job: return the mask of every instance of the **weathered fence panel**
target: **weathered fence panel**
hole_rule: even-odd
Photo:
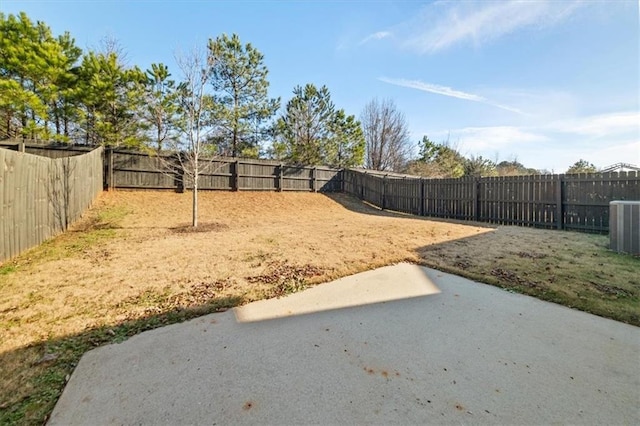
[[[399,178],[386,176],[383,179],[384,204],[386,208],[397,211],[417,215],[421,214],[420,208],[421,192],[421,180],[414,178],[410,179],[404,178]]]
[[[245,160],[235,160],[234,164],[238,167],[237,178],[237,190],[261,190],[274,191],[278,189],[278,175],[280,169],[278,164],[269,163],[253,162]]]
[[[108,149],[106,153],[105,170],[105,174],[107,177],[105,186],[109,188],[154,189],[159,189],[176,188],[178,185],[177,181],[178,175],[173,168],[173,160],[169,157],[150,156],[142,153],[128,152],[122,152]]]
[[[62,144],[57,145],[53,144],[38,144],[28,143],[24,145],[24,152],[50,158],[61,158],[84,154],[93,150],[96,147],[77,146]],[[5,140],[0,142],[0,148],[4,148],[13,151],[20,152],[21,150],[22,141],[18,140]]]
[[[250,159],[217,157],[213,159],[200,159],[199,189],[205,190],[296,191],[319,191],[323,192],[342,191],[341,170],[323,167],[285,165],[275,161]],[[107,150],[105,165],[105,187],[127,189],[163,189],[180,191],[193,188],[193,181],[176,156],[150,156],[144,153],[118,150]]]
[[[553,229],[568,229],[589,232],[607,233],[609,228],[609,201],[630,200],[640,201],[640,172],[603,173],[572,175],[539,175],[500,177],[445,179],[424,179],[381,172],[354,170],[344,170],[343,175],[343,191],[381,208],[426,216],[480,221],[499,224],[528,226]]]
[[[316,167],[316,184],[318,191],[323,192],[342,192],[342,170],[335,169],[331,168],[321,167]]]
[[[201,163],[202,168],[199,180],[199,188],[206,190],[225,190],[230,191],[236,189],[234,185],[236,173],[235,164],[232,162],[212,160]],[[182,173],[180,167],[176,166],[177,179],[175,182],[178,191],[182,190],[181,186],[180,177]],[[184,182],[184,188],[193,189],[193,184],[192,180],[187,176]]]
[[[0,260],[11,258],[24,251],[63,231],[73,222],[78,219],[103,188],[102,161],[103,149],[99,148],[84,154],[53,159],[0,148]]]
[[[477,195],[475,189],[476,182],[472,179],[423,179],[424,188],[422,204],[423,204],[422,215],[444,218],[467,220],[475,220],[476,204],[473,197]]]
[[[627,200],[640,201],[640,184],[638,183],[640,176],[637,172],[621,172],[617,173],[563,175],[563,222],[566,229],[582,230],[592,232],[607,232],[609,227],[610,201],[622,201]]]
[[[529,176],[521,176],[482,178],[479,181],[478,199],[479,209],[478,220],[498,224],[533,226],[547,228],[554,228],[557,224],[556,217],[557,213],[556,194],[558,182],[557,177],[550,175],[533,175]]]

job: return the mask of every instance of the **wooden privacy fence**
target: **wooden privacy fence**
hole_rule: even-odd
[[[609,202],[616,200],[640,200],[640,173],[636,172],[448,179],[432,179],[363,170],[288,165],[276,161],[232,158],[217,158],[202,161],[199,190],[245,190],[347,192],[381,208],[423,216],[479,221],[501,224],[605,233],[609,230]],[[88,147],[47,146],[26,144],[20,147],[27,152],[54,158],[50,159],[1,149],[0,204],[2,211],[0,259],[10,257],[60,231],[81,214],[101,188],[185,190],[193,186],[175,156],[160,157],[131,151],[111,149],[90,151]],[[10,149],[19,150],[18,143],[0,143]]]
[[[0,142],[0,147],[19,152],[24,152],[51,158],[61,158],[83,154],[91,151],[95,149],[95,147],[68,145],[64,144],[58,145],[54,144],[34,143],[30,142],[24,143],[19,140],[5,140]]]
[[[74,221],[78,219],[103,188],[102,160],[103,148],[98,148],[80,155],[54,159],[0,148],[0,261],[10,258],[29,248],[39,244],[48,238],[63,231]]]
[[[343,190],[381,208],[423,216],[480,221],[499,224],[528,226],[605,233],[609,231],[609,202],[616,200],[640,200],[640,172],[630,172],[563,175],[539,175],[504,177],[441,179],[430,179],[407,176],[387,175],[377,172],[354,170],[344,170],[343,175]]]
[[[325,167],[294,166],[273,161],[217,157],[209,160],[200,160],[200,168],[199,189],[206,190],[297,191],[332,192],[341,191],[341,170]],[[108,150],[105,153],[105,187],[110,188],[135,189],[169,189],[179,191],[192,188],[193,184],[184,171],[176,157],[168,156],[161,157],[128,151]]]

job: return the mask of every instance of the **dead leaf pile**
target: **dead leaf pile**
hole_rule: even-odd
[[[521,258],[538,259],[542,259],[547,257],[547,255],[543,253],[530,252],[526,252],[522,251],[515,254]]]
[[[263,274],[255,276],[246,277],[246,280],[251,283],[263,284],[271,287],[271,295],[277,297],[298,291],[306,288],[308,279],[316,276],[320,276],[324,274],[323,270],[315,266],[309,264],[302,266],[291,265],[285,262],[279,261],[273,261],[268,264]]]
[[[541,288],[540,284],[530,280],[524,278],[511,271],[505,270],[501,268],[495,268],[491,270],[491,275],[499,279],[508,283],[513,284],[519,285],[531,288]]]
[[[634,293],[628,290],[619,287],[608,285],[601,284],[591,281],[590,284],[597,290],[602,293],[613,296],[617,298],[622,297],[634,297]]]

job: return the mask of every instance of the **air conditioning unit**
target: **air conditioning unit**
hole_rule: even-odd
[[[637,255],[640,254],[640,201],[612,201],[610,204],[609,230],[610,238],[610,248],[617,252],[624,252]]]

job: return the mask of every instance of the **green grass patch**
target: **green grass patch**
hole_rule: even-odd
[[[426,249],[421,253],[425,265],[514,291],[630,324],[640,326],[640,257],[612,252],[608,247],[608,236],[583,234],[574,232],[550,231],[504,227],[491,233],[465,240],[450,242],[438,247]]]
[[[12,264],[8,264],[0,266],[0,275],[7,275],[16,271],[16,266]]]
[[[59,235],[44,242],[38,246],[26,251],[6,265],[0,267],[0,275],[5,275],[15,271],[20,268],[45,262],[68,258],[97,246],[117,236],[120,231],[120,221],[131,212],[122,206],[111,206],[100,209],[90,209],[87,216],[74,225],[71,229]],[[6,273],[1,272],[6,269]]]

